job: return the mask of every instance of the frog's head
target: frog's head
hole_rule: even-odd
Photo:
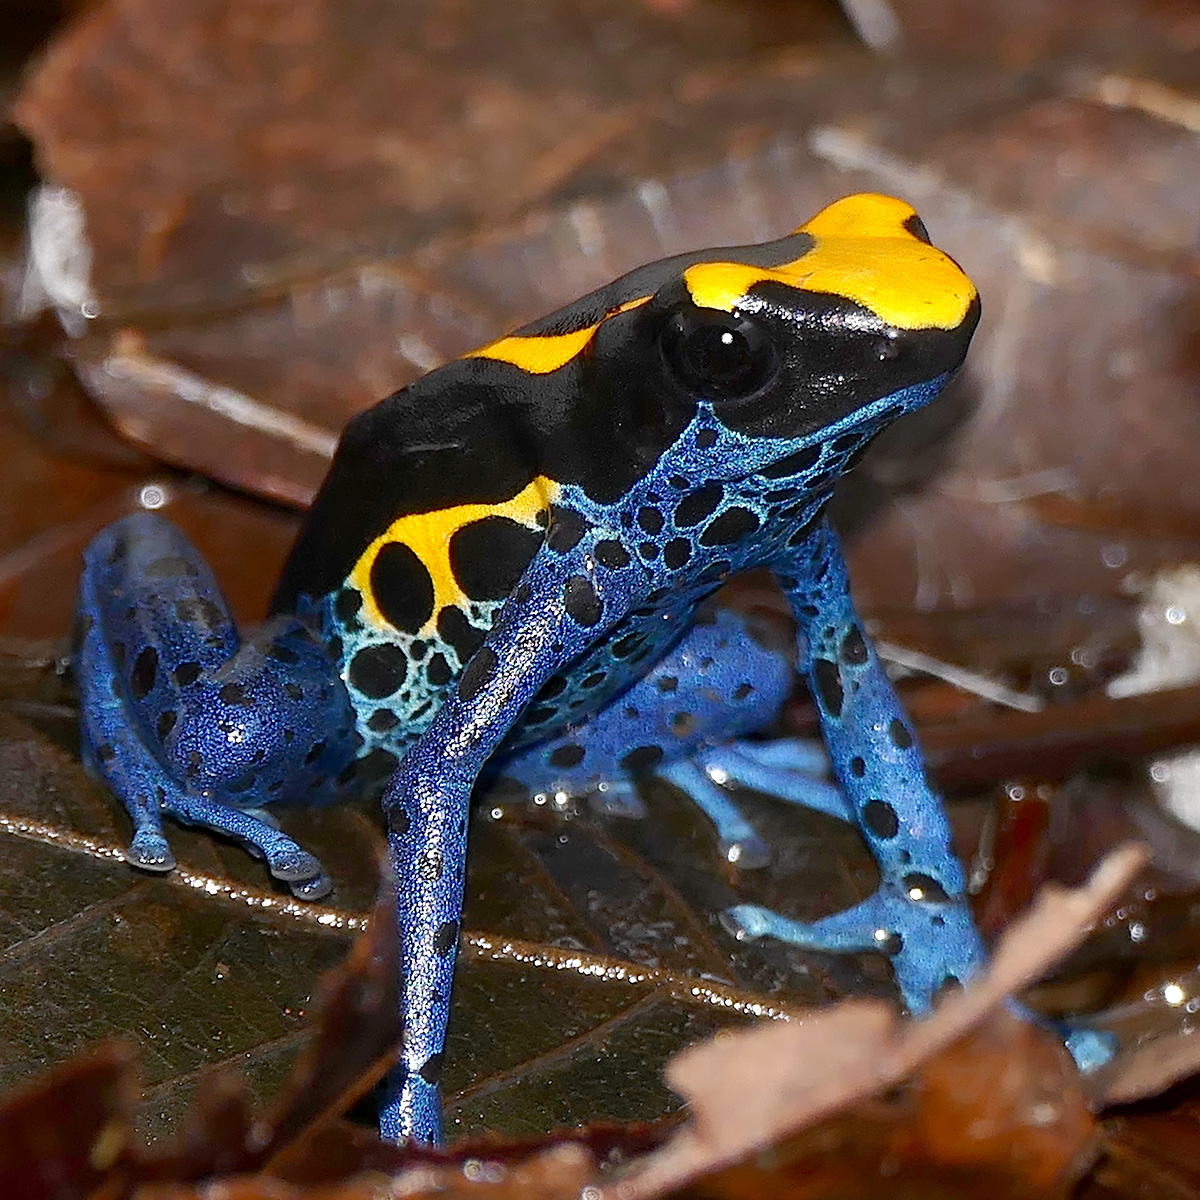
[[[873,432],[889,420],[929,398],[962,361],[980,314],[976,288],[953,260],[933,246],[915,210],[900,200],[866,193],[839,200],[774,247],[789,257],[766,266],[740,261],[695,261],[682,272],[682,297],[677,293],[660,335],[663,359],[678,388],[710,403],[726,427],[759,439],[809,440],[832,431]]]

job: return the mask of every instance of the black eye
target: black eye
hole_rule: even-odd
[[[710,401],[739,399],[757,392],[773,379],[779,369],[779,358],[769,334],[757,323],[749,318],[692,306],[677,311],[667,322],[662,333],[662,351],[667,368],[687,391]]]

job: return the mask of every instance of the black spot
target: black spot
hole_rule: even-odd
[[[456,605],[446,605],[438,615],[437,628],[440,637],[455,650],[460,664],[465,664],[484,641],[485,631],[470,624],[465,614]]]
[[[375,711],[367,721],[367,728],[374,733],[386,733],[395,728],[399,723],[399,716],[393,711],[386,708],[380,708]]]
[[[622,768],[631,773],[639,773],[651,770],[660,763],[664,755],[662,748],[658,746],[642,746],[625,754],[620,761]]]
[[[719,560],[703,570],[697,578],[697,583],[703,585],[719,582],[725,579],[732,570],[732,564],[726,560]]]
[[[559,768],[572,768],[581,763],[585,755],[585,751],[581,746],[574,744],[567,744],[557,748],[548,755],[547,761],[551,766]]]
[[[543,699],[549,699],[560,695],[565,689],[567,682],[566,677],[559,675],[555,675],[550,678],[544,686],[540,694]]]
[[[490,680],[498,665],[498,659],[491,647],[482,646],[471,659],[459,677],[458,688],[458,698],[464,701],[472,700]]]
[[[435,596],[432,580],[427,569],[418,556],[409,546],[400,542],[388,542],[381,547],[371,567],[370,584],[375,603],[386,621],[394,628],[409,633],[417,633],[432,616]]]
[[[686,528],[700,523],[714,511],[724,497],[724,487],[719,483],[709,483],[702,486],[682,499],[676,507],[674,513],[674,523],[677,527]]]
[[[451,538],[449,550],[451,569],[462,590],[473,600],[505,599],[516,585],[530,560],[545,539],[540,532],[503,517],[489,516],[462,527]]]
[[[717,440],[717,435],[715,431],[711,429],[706,428],[700,430],[696,436],[695,443],[698,448],[703,449],[709,448],[715,444]]]
[[[297,702],[304,698],[304,693],[302,688],[297,684],[287,681],[284,685],[284,691],[288,698]]]
[[[356,630],[360,626],[357,618],[362,606],[363,600],[361,593],[357,589],[346,587],[339,591],[334,601],[333,610],[335,618],[344,626],[348,627],[352,630]]]
[[[400,647],[390,643],[366,646],[357,652],[350,661],[347,673],[348,682],[365,697],[380,699],[394,694],[405,681],[408,668],[406,656]]]
[[[913,744],[913,736],[906,726],[898,719],[894,719],[889,726],[889,735],[894,745],[901,750],[905,750],[911,748]]]
[[[797,605],[796,611],[798,615],[809,620],[815,619],[819,614],[819,609],[814,605],[807,603]]]
[[[112,644],[111,655],[114,665],[118,673],[123,673],[125,668],[127,657],[127,650],[125,645],[122,641],[117,641]]]
[[[652,560],[658,557],[659,553],[659,547],[654,543],[648,541],[640,543],[638,548],[640,556],[644,559],[648,560]]]
[[[856,756],[851,759],[849,766],[851,774],[857,778],[865,777],[866,767],[865,761],[862,757]]]
[[[283,736],[285,744],[290,745],[295,741],[295,731],[290,728],[285,728],[283,731]]]
[[[938,881],[926,874],[918,872],[914,872],[904,876],[903,883],[905,891],[910,893],[917,892],[921,893],[920,898],[921,902],[948,902],[949,897],[944,888]]]
[[[218,693],[219,699],[229,705],[242,706],[252,705],[253,701],[249,698],[241,685],[234,683],[230,683],[223,686]]]
[[[611,539],[605,539],[597,543],[594,550],[596,560],[603,566],[612,570],[618,570],[627,566],[630,560],[629,554],[619,542]]]
[[[456,945],[458,936],[458,921],[448,921],[440,925],[434,936],[434,947],[436,954],[440,957],[446,957]]]
[[[903,221],[903,228],[914,237],[927,244],[931,244],[931,239],[927,229],[920,217],[915,212]]]
[[[344,644],[341,638],[335,636],[330,639],[325,647],[326,653],[330,660],[336,663],[340,662],[344,648]]]
[[[420,1068],[419,1073],[423,1080],[431,1086],[437,1086],[440,1080],[443,1062],[443,1053],[439,1052],[430,1056]]]
[[[185,769],[185,773],[188,778],[197,778],[203,765],[203,759],[200,753],[196,749],[189,752]]]
[[[278,643],[273,643],[266,649],[266,655],[273,660],[286,665],[295,665],[299,660],[300,656],[288,647]]]
[[[695,725],[695,720],[691,713],[679,712],[672,715],[671,722],[672,732],[678,737],[685,737],[693,732]]]
[[[815,465],[821,455],[821,448],[818,444],[800,450],[761,470],[758,474],[769,479],[778,479],[800,474]]]
[[[257,781],[257,773],[250,769],[229,783],[226,789],[230,794],[240,794],[250,791],[255,785]]]
[[[167,555],[153,561],[145,567],[142,575],[146,578],[173,578],[183,576],[195,576],[197,572],[195,565],[186,558],[176,555]]]
[[[855,623],[850,629],[842,640],[839,650],[839,657],[844,664],[855,666],[861,665],[867,661],[868,654],[866,643],[859,628]]]
[[[820,519],[819,513],[799,527],[791,534],[786,543],[788,547],[797,547],[809,539]]]
[[[663,560],[666,566],[671,569],[678,569],[687,563],[691,554],[691,546],[686,538],[675,538],[667,542],[663,550]]]
[[[378,746],[358,760],[358,774],[364,781],[373,782],[390,777],[398,765],[398,758],[394,753]]]
[[[630,720],[636,720],[640,718],[640,713],[638,709],[631,705],[625,706],[624,713],[625,717]]]
[[[733,698],[738,701],[747,699],[755,690],[754,686],[748,682],[744,682],[737,687],[733,694]]]
[[[208,628],[214,628],[223,622],[221,608],[205,597],[193,596],[177,599],[174,606],[177,619],[182,623],[199,625]]]
[[[638,510],[637,517],[637,524],[647,533],[653,535],[658,533],[662,530],[664,523],[663,515],[657,508],[649,507],[643,507]]]
[[[841,436],[833,441],[831,447],[833,451],[839,455],[851,450],[856,447],[861,439],[861,435],[856,433],[849,433]]]
[[[587,526],[582,516],[574,510],[555,506],[551,511],[551,521],[545,544],[552,550],[559,553],[565,553],[575,548],[586,533]]]
[[[557,715],[558,709],[552,705],[538,705],[527,711],[524,718],[526,723],[531,724],[541,724]]]
[[[175,710],[171,709],[167,709],[161,713],[156,723],[156,730],[159,741],[162,742],[167,738],[175,726],[177,719],[177,714]]]
[[[898,933],[893,931],[886,934],[884,938],[876,943],[879,950],[883,953],[890,956],[894,956],[898,954],[902,951],[904,944],[902,936]]]
[[[880,839],[889,839],[895,837],[899,829],[898,817],[892,805],[880,800],[874,799],[867,802],[861,810],[863,821],[868,830]]]
[[[612,644],[611,653],[616,658],[625,658],[635,653],[642,645],[644,640],[642,635],[634,633],[625,636]]]
[[[813,671],[820,698],[825,711],[832,717],[840,717],[844,700],[839,668],[835,663],[819,657],[814,663]]]
[[[656,682],[656,686],[659,691],[665,694],[674,693],[678,688],[678,677],[667,675],[659,678]]]
[[[426,667],[426,675],[430,684],[436,687],[441,687],[448,683],[452,676],[451,670],[445,657],[440,653],[435,653],[430,659]]]
[[[411,822],[406,810],[397,804],[386,808],[386,823],[389,833],[402,837],[409,832]]]
[[[679,490],[683,490],[690,484],[686,477],[678,475],[674,475],[669,478],[668,482],[672,488]]]
[[[564,605],[569,616],[578,624],[585,627],[591,627],[598,623],[602,616],[603,608],[602,603],[591,581],[583,576],[571,576],[564,586]]]
[[[142,699],[152,690],[157,678],[158,656],[156,649],[151,645],[142,650],[135,661],[130,678],[130,692],[135,699]]]
[[[114,747],[111,744],[105,743],[97,747],[95,753],[98,760],[103,763],[111,761],[115,756],[116,752]]]
[[[701,544],[708,546],[725,545],[733,543],[757,531],[761,523],[759,517],[748,509],[737,507],[732,507],[713,520],[704,530],[700,537]]]
[[[600,685],[606,678],[606,673],[603,671],[595,671],[586,676],[580,683],[580,687],[584,689],[591,689]]]
[[[304,764],[308,766],[315,764],[324,753],[327,747],[326,741],[322,740],[313,745],[305,757]]]
[[[427,642],[418,639],[413,641],[410,645],[409,650],[410,657],[415,661],[419,661],[425,657],[429,650],[429,646]]]
[[[113,566],[125,559],[128,552],[128,546],[125,538],[120,538],[114,543],[107,560],[108,565]]]

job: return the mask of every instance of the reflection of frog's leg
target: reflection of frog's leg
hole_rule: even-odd
[[[638,775],[655,774],[683,790],[714,823],[724,856],[744,868],[767,862],[768,848],[735,805],[724,784],[741,785],[849,820],[849,815],[839,789],[822,777],[828,765],[822,749],[800,741],[712,744],[763,728],[776,717],[795,680],[789,654],[757,638],[744,618],[728,610],[717,610],[711,624],[698,623],[666,658],[614,702],[575,729],[513,755],[498,765],[498,774],[518,781],[536,793],[596,794],[603,809],[617,815],[640,815],[642,810],[631,780]]]
[[[135,823],[127,860],[146,870],[169,871],[175,864],[162,829],[161,813],[237,838],[262,854],[273,876],[288,882],[295,894],[314,899],[330,887],[315,858],[250,810],[269,802],[321,798],[322,791],[353,759],[353,715],[332,661],[306,626],[288,617],[272,620],[252,639],[241,642],[210,568],[184,536],[161,517],[140,512],[103,530],[87,548],[80,590],[75,668],[81,696],[84,759],[121,799]]]

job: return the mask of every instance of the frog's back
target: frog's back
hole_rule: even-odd
[[[512,334],[436,370],[352,419],[345,429],[335,459],[286,566],[275,599],[275,610],[293,611],[305,596],[312,601],[332,593],[346,580],[371,544],[399,519],[427,515],[436,525],[439,514],[458,507],[504,505],[541,478],[551,485],[574,483],[598,499],[613,500],[649,467],[687,420],[685,412],[646,431],[646,398],[641,377],[626,388],[589,386],[583,371],[601,325],[632,314],[696,262],[727,259],[767,267],[797,258],[812,240],[798,233],[761,245],[702,250],[648,264]]]

